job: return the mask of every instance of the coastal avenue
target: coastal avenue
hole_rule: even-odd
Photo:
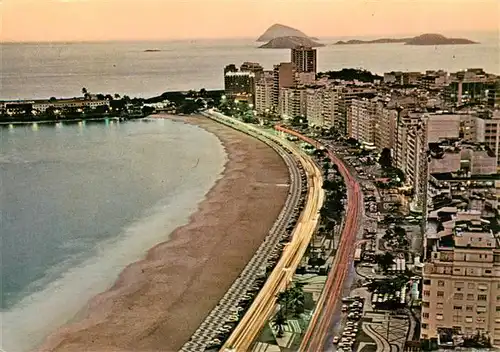
[[[345,280],[347,276],[356,244],[356,238],[359,228],[361,220],[362,195],[359,184],[351,174],[344,164],[331,150],[327,150],[330,160],[337,165],[339,170],[345,181],[347,188],[347,209],[345,217],[345,225],[341,236],[339,245],[332,268],[329,273],[327,280],[301,345],[300,351],[308,351],[313,352],[322,351],[328,348],[329,343],[326,339],[330,330],[335,311],[342,297],[342,292]],[[281,126],[276,126],[275,129],[295,136],[314,146],[318,146],[317,141],[302,135],[292,130],[287,129]]]
[[[274,311],[278,293],[286,289],[293,278],[295,271],[304,255],[319,221],[319,210],[323,204],[324,194],[322,187],[322,176],[321,172],[310,158],[304,156],[299,152],[291,148],[304,167],[309,180],[309,189],[307,201],[303,212],[293,233],[292,239],[283,250],[282,256],[253,303],[224,345],[220,351],[233,351],[244,352],[249,351],[252,344],[265,323]],[[273,140],[277,137],[247,125],[249,129],[253,129]]]

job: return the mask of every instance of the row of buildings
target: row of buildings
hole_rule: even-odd
[[[99,99],[94,95],[88,95],[90,96],[86,98],[56,99],[54,98],[46,100],[36,100],[14,101],[0,101],[0,115],[12,116],[37,115],[46,113],[48,109],[52,109],[56,111],[60,110],[69,109],[83,110],[86,109],[95,109],[101,107],[110,108],[110,100],[106,99]]]
[[[258,114],[271,113],[285,119],[300,116],[306,118],[311,126],[331,128],[375,150],[391,149],[393,165],[405,173],[407,186],[413,189],[412,211],[423,215],[422,231],[424,236],[421,329],[421,340],[437,340],[440,345],[457,345],[462,339],[479,334],[489,339],[493,345],[500,346],[500,173],[500,77],[486,73],[481,69],[470,69],[454,73],[442,71],[412,72],[390,72],[374,82],[342,81],[316,77],[316,51],[310,48],[292,49],[290,62],[277,64],[269,72],[256,63],[244,63],[239,70],[233,65],[225,67],[225,94],[235,99],[245,99],[253,104]]]

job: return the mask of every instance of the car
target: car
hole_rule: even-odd
[[[332,342],[334,344],[338,344],[340,339],[339,336],[334,336]]]

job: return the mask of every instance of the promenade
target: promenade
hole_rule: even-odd
[[[342,292],[349,269],[351,263],[353,259],[356,238],[362,218],[362,195],[359,183],[351,174],[345,165],[332,151],[327,149],[329,158],[338,166],[339,171],[344,178],[347,189],[347,209],[345,217],[345,223],[336,255],[332,268],[329,273],[324,290],[318,302],[309,326],[304,337],[300,350],[314,352],[321,351],[325,349],[326,340],[332,325],[335,311],[342,297]],[[319,146],[318,142],[301,134],[277,125],[276,130],[293,135],[314,146]]]

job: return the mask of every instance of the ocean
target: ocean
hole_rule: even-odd
[[[25,352],[38,343],[49,333],[79,312],[90,298],[110,287],[124,268],[129,264],[143,257],[148,249],[167,240],[174,229],[186,223],[206,194],[220,176],[226,160],[226,154],[217,137],[198,127],[168,120],[61,125],[16,126],[12,129],[0,128],[0,184],[1,244],[1,311],[2,331],[0,345],[7,352]]]
[[[245,61],[259,62],[267,69],[271,69],[274,63],[290,61],[289,49],[258,49],[258,44],[252,39],[220,40],[194,40],[154,42],[55,43],[2,44],[0,53],[2,57],[0,99],[24,99],[80,96],[82,87],[86,87],[91,93],[117,93],[134,97],[152,97],[171,90],[208,89],[223,89],[223,67],[231,62],[239,65]],[[460,33],[456,35],[481,42],[476,45],[410,46],[400,44],[330,45],[336,41],[347,38],[321,38],[326,47],[318,48],[318,70],[322,71],[346,68],[364,68],[379,74],[393,70],[410,71],[423,71],[431,69],[443,69],[451,72],[473,67],[482,67],[488,72],[500,74],[500,43],[498,33]],[[157,52],[144,52],[149,49],[161,50]],[[369,37],[360,39],[374,39]]]

